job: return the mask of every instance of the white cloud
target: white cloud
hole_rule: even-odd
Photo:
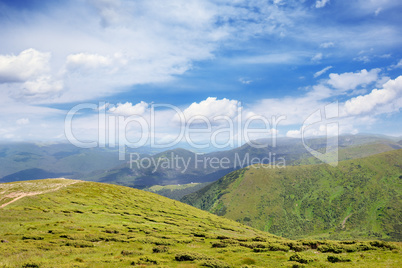
[[[41,76],[34,80],[26,81],[22,86],[22,92],[25,96],[25,97],[51,94],[59,92],[63,89],[63,85],[62,81],[55,81],[49,76]]]
[[[346,101],[344,107],[346,114],[351,115],[358,115],[366,113],[373,113],[376,109],[377,111],[376,113],[388,112],[392,112],[399,111],[402,107],[402,76],[400,76],[394,80],[390,80],[384,84],[382,89],[373,89],[370,94],[365,95],[361,95]]]
[[[322,8],[326,6],[330,1],[331,0],[317,0],[315,6],[317,8]]]
[[[381,70],[377,68],[378,69],[373,69],[369,71],[365,69],[355,73],[350,72],[341,74],[331,73],[329,76],[330,78],[327,83],[337,90],[346,91],[355,89],[359,86],[365,86],[378,80],[379,74]]]
[[[333,68],[332,66],[328,66],[319,71],[314,74],[314,78],[316,78],[320,76],[325,73],[332,68]]]
[[[334,47],[334,43],[332,42],[324,42],[326,43],[321,43],[320,46],[322,48],[327,48]]]
[[[21,118],[17,120],[16,123],[18,125],[26,125],[30,123],[30,120],[27,118]]]
[[[73,68],[71,69],[79,68],[96,69],[94,68],[104,67],[108,66],[112,64],[112,60],[108,57],[103,56],[96,54],[83,53],[79,53],[77,54],[73,54],[68,56],[66,62],[68,68]]]
[[[149,104],[143,101],[141,101],[141,102],[134,105],[132,103],[128,102],[124,103],[125,104],[119,103],[118,103],[116,107],[110,107],[108,111],[114,114],[126,116],[139,115],[143,115],[147,110],[149,106]]]
[[[49,64],[50,57],[50,53],[43,53],[31,48],[23,51],[17,56],[13,55],[0,55],[0,83],[17,82],[24,82],[28,80],[36,77],[48,71],[50,67]]]
[[[240,78],[239,81],[243,84],[247,84],[247,85],[252,83],[254,81],[244,78]]]
[[[397,68],[402,68],[402,59],[396,64],[392,65],[389,67],[387,68],[390,70]]]
[[[238,115],[239,101],[235,100],[231,100],[224,98],[220,100],[215,97],[208,97],[207,99],[198,103],[194,102],[187,108],[182,112],[187,120],[194,117],[201,116],[205,117],[211,121],[211,123],[214,123],[214,117],[221,116],[226,116],[233,119]],[[179,118],[175,117],[176,121]]]
[[[312,57],[311,60],[315,62],[316,62],[320,61],[323,57],[323,54],[322,53],[318,53]]]
[[[290,130],[286,133],[286,137],[293,138],[301,138],[301,131],[299,130]]]

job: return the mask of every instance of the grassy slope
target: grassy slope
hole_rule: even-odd
[[[184,197],[184,196],[197,191],[203,188],[209,184],[210,183],[190,183],[192,184],[174,185],[169,185],[163,186],[159,185],[155,185],[151,187],[142,189],[143,190],[151,192],[167,197],[171,199],[179,200]]]
[[[198,267],[203,264],[209,267],[240,267],[246,264],[251,264],[255,267],[276,267],[284,265],[290,267],[306,260],[313,267],[333,266],[346,267],[398,267],[401,263],[401,245],[397,243],[367,242],[350,242],[351,244],[333,242],[303,241],[292,241],[274,236],[194,208],[182,203],[147,192],[120,186],[89,182],[54,179],[48,180],[0,184],[0,197],[4,202],[4,197],[18,193],[47,192],[42,194],[22,198],[0,209],[0,267],[122,267],[140,264],[145,266],[164,267]],[[351,262],[332,264],[327,260],[333,258],[349,259]],[[294,251],[302,251],[296,256]],[[186,261],[182,259],[194,259]]]
[[[284,169],[252,166],[229,174],[220,180],[193,194],[186,196],[183,201],[200,208],[278,235],[295,238],[306,237],[337,239],[368,238],[376,238],[402,241],[402,210],[401,197],[402,159],[402,149],[364,158],[345,161],[340,162],[337,168],[325,164],[301,166],[291,166]]]

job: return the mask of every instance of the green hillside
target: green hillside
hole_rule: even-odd
[[[372,238],[397,241],[402,241],[402,205],[401,201],[402,181],[402,150],[396,150],[368,157],[340,162],[336,168],[326,164],[297,166],[289,166],[285,168],[273,168],[267,165],[263,166],[251,166],[231,173],[214,183],[192,194],[185,196],[182,201],[194,206],[274,234],[291,238],[303,238],[310,237],[322,239],[339,239]]]
[[[165,185],[167,186],[156,185],[148,188],[144,188],[143,190],[151,192],[167,197],[171,199],[179,200],[185,196],[201,189],[208,185],[210,183],[190,183],[192,184],[174,185]]]
[[[274,236],[241,224],[197,209],[182,203],[147,192],[120,186],[99,183],[57,179],[0,184],[0,267],[175,267],[301,267],[306,264],[312,267],[401,267],[401,243],[373,241],[360,242],[356,241],[341,242],[306,240],[293,241]]]

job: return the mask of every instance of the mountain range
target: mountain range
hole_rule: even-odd
[[[288,166],[281,168],[269,165],[254,165],[230,173],[217,181],[194,193],[185,196],[181,201],[213,213],[274,234],[291,238],[301,238],[312,237],[322,239],[338,239],[373,238],[398,241],[402,241],[402,150],[400,149],[363,158],[341,161],[336,167],[326,164],[318,164],[294,166]]]

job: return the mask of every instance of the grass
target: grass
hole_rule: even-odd
[[[281,266],[290,267],[300,264],[291,257],[298,251],[304,258],[312,261],[307,264],[313,267],[324,267],[336,265],[340,267],[399,267],[401,263],[401,244],[377,241],[365,242],[352,241],[348,244],[331,241],[312,241],[302,240],[294,241],[275,236],[166,198],[147,192],[120,186],[89,182],[79,182],[59,188],[59,184],[67,184],[68,180],[59,180],[55,179],[4,184],[0,184],[0,198],[14,192],[30,192],[42,189],[59,189],[54,191],[32,196],[25,197],[0,209],[0,267],[130,267],[134,266],[151,267],[248,267],[277,267]],[[350,262],[339,261],[334,265],[332,256],[341,256],[340,260],[350,259]],[[327,249],[338,249],[339,254]]]
[[[402,241],[401,225],[402,205],[400,197],[402,193],[402,150],[397,150],[364,158],[342,161],[336,168],[326,164],[299,166],[289,166],[283,169],[271,167],[267,165],[251,166],[231,173],[195,193],[185,196],[182,200],[187,203],[199,208],[274,234],[295,239],[302,238],[312,238],[341,240],[354,239],[377,239],[393,241]]]

